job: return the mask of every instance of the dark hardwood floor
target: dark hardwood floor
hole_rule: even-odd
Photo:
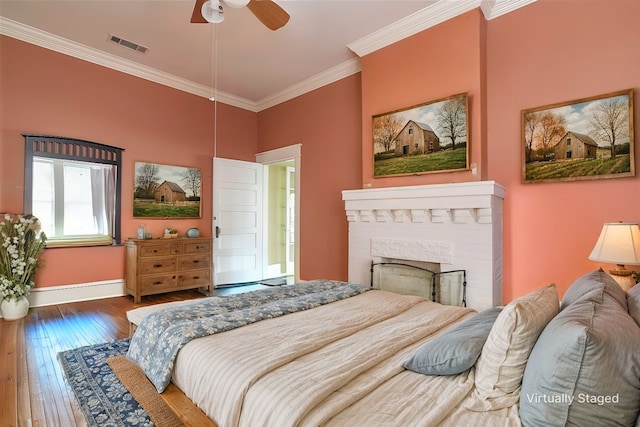
[[[87,425],[70,388],[65,380],[56,356],[60,351],[125,338],[129,335],[129,325],[126,319],[126,311],[143,306],[173,301],[205,297],[202,293],[195,291],[183,291],[153,296],[143,297],[141,304],[134,304],[132,298],[127,296],[42,307],[30,308],[28,315],[24,319],[13,321],[0,320],[0,426],[42,427],[51,426],[71,427]],[[254,290],[266,287],[261,285],[228,287],[214,291],[214,295],[223,295]]]

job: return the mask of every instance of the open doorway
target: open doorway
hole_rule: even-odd
[[[293,159],[281,162],[271,163],[265,166],[266,205],[265,210],[265,251],[266,271],[265,278],[279,283],[283,281],[292,281],[295,274],[295,244],[296,240],[295,229],[296,215],[295,163]]]
[[[301,144],[289,146],[261,153],[256,156],[256,161],[265,165],[264,174],[264,219],[264,262],[265,268],[263,277],[267,280],[275,279],[280,283],[284,279],[289,283],[296,282],[300,279],[299,274],[299,216],[301,152]]]

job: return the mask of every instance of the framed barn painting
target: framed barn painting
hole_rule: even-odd
[[[635,176],[633,113],[633,89],[629,89],[597,96],[522,111],[522,182],[527,183],[613,178]]]
[[[135,162],[133,205],[133,216],[140,218],[198,218],[202,215],[200,209],[201,193],[201,170],[197,168],[174,166],[143,162]]]
[[[469,138],[468,115],[468,97],[465,93],[407,108],[374,116],[372,119],[373,133],[374,177],[382,177],[456,171],[468,169],[469,159],[468,144]]]

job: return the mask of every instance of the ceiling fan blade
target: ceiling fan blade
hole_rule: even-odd
[[[196,0],[194,8],[191,19],[190,23],[207,23],[206,19],[203,17],[202,12],[202,7],[206,0]]]
[[[251,0],[247,6],[252,13],[268,28],[275,31],[285,25],[288,21],[290,17],[288,13],[277,4],[271,0]]]

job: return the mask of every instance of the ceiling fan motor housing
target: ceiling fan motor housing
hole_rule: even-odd
[[[202,15],[206,20],[207,22],[214,23],[219,23],[223,22],[224,18],[224,13],[222,3],[218,0],[209,0],[204,3],[203,4],[201,9]]]
[[[247,7],[267,28],[274,31],[284,26],[289,21],[290,15],[272,0],[196,0],[190,23],[220,23],[224,21],[224,11],[223,4],[235,8]]]

